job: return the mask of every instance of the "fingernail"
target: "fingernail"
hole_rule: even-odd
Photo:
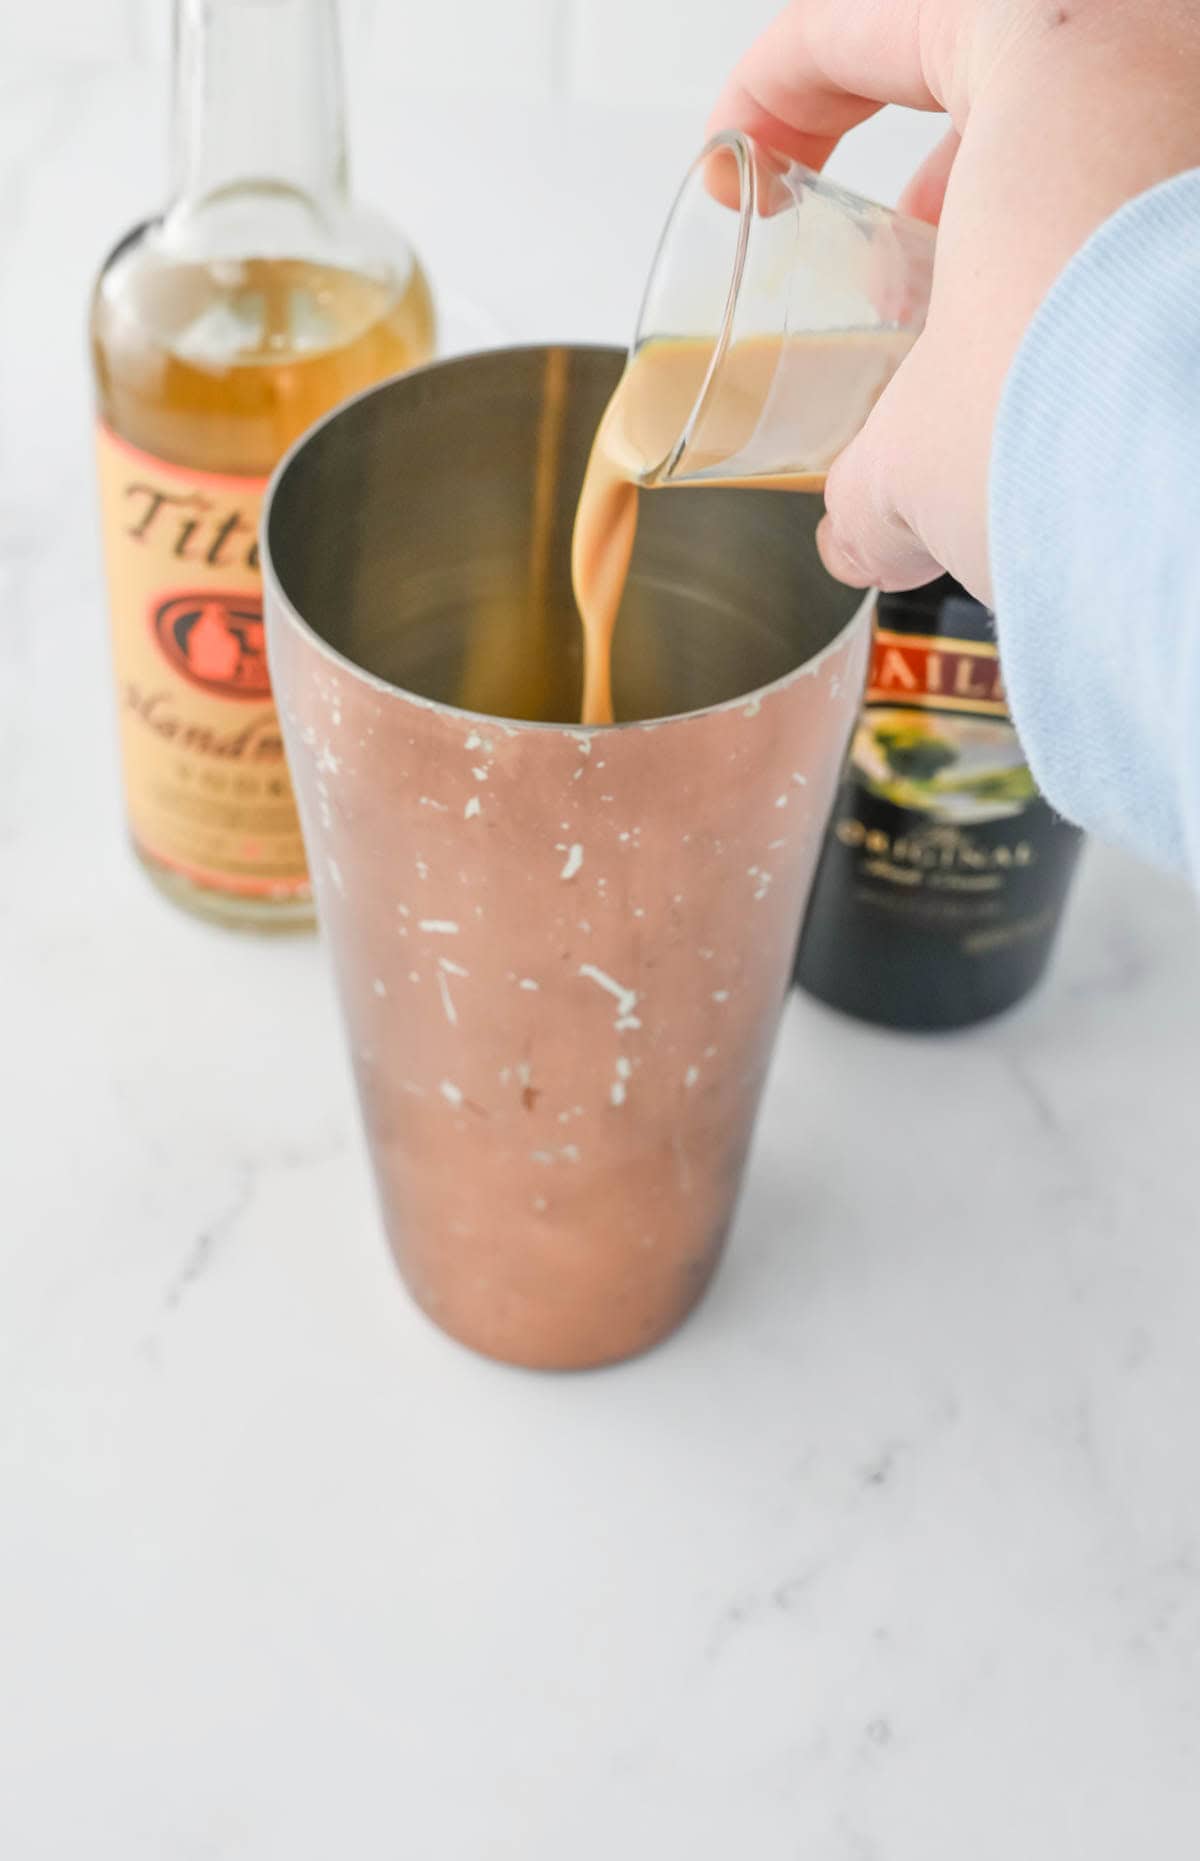
[[[852,546],[835,528],[830,517],[826,515],[821,521],[817,533],[818,547],[826,569],[836,578],[854,586],[870,586],[872,578],[859,559]]]

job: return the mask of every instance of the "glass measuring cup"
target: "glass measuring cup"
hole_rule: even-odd
[[[702,148],[673,203],[655,254],[630,353],[630,367],[655,368],[656,392],[633,398],[625,434],[643,485],[743,482],[820,490],[827,467],[859,429],[923,326],[930,296],[935,238],[931,227],[855,194],[736,132],[725,132]]]

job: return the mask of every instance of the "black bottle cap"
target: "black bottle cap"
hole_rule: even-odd
[[[923,617],[932,623],[948,608],[974,613],[991,618],[989,609],[971,595],[950,574],[944,574],[932,582],[910,590],[879,594],[877,608],[879,624],[887,627],[890,616],[911,628]]]

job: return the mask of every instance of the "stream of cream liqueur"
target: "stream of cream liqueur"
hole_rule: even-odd
[[[693,483],[813,492],[822,490],[832,460],[860,428],[912,342],[911,334],[885,330],[747,339],[730,347],[688,448],[687,477],[676,482],[680,490]],[[636,536],[639,480],[661,463],[683,432],[702,385],[713,347],[707,339],[655,340],[640,347],[626,367],[597,430],[578,505],[572,548],[572,582],[584,629],[584,685],[582,723],[612,724],[612,641]],[[739,457],[759,426],[765,407],[774,432],[788,435],[789,468],[768,476],[736,469]],[[719,468],[728,461],[736,468],[726,475]]]

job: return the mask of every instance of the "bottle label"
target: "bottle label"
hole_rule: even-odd
[[[1041,895],[1046,813],[1008,714],[996,647],[990,643],[944,636],[910,634],[878,628],[875,637],[864,705],[852,743],[845,787],[831,833],[855,864],[858,903],[886,911],[892,920],[953,935],[966,955],[982,956],[1001,945],[1044,934],[1052,917]]]
[[[928,709],[1007,719],[1007,707],[996,648],[986,642],[902,633],[876,628],[865,702],[869,705],[886,705],[907,702]]]
[[[1017,817],[1037,795],[1021,746],[1009,719],[996,649],[988,643],[944,637],[901,634],[881,629],[876,632],[864,706],[851,748],[850,771],[867,792],[919,817],[913,826],[960,828]]]
[[[302,899],[310,894],[303,845],[267,672],[257,536],[265,479],[219,475],[180,468],[133,448],[100,423],[98,434],[101,515],[110,597],[122,760],[129,818],[134,840],[145,854],[208,888],[242,896]]]

